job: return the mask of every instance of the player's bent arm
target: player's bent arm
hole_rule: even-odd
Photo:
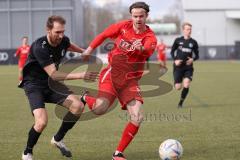
[[[44,68],[45,72],[46,71],[50,78],[56,81],[71,80],[81,79],[94,80],[97,78],[98,74],[99,73],[93,72],[88,72],[72,73],[67,73],[61,72],[56,70],[56,68],[54,64],[51,64],[45,67]]]
[[[19,56],[20,52],[20,49],[18,48],[14,56],[16,57]]]
[[[82,48],[73,43],[71,43],[69,48],[66,50],[74,52],[82,53],[86,50]]]
[[[175,60],[175,55],[174,54],[178,47],[177,43],[177,39],[175,39],[174,44],[173,42],[172,48],[170,53],[173,60]]]
[[[143,45],[144,46],[141,46],[139,50],[142,52],[146,53],[148,57],[150,57],[156,48],[157,42],[156,38],[154,37],[150,37],[152,38],[148,38]]]
[[[195,42],[196,43],[194,49],[193,48],[195,56],[193,60],[195,61],[199,59],[199,49],[198,44],[199,43]]]

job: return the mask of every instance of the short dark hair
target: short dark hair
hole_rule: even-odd
[[[137,8],[141,8],[145,10],[147,14],[150,10],[149,7],[149,5],[144,2],[136,2],[132,4],[129,8],[129,11],[131,14],[132,10],[132,9]]]
[[[66,24],[66,20],[61,16],[55,15],[51,15],[53,16],[48,17],[47,24],[46,22],[46,26],[48,29],[52,29],[53,27],[53,23],[56,22],[57,22],[64,25]]]

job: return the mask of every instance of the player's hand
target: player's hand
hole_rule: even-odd
[[[83,79],[89,81],[94,81],[99,78],[99,73],[97,72],[81,72],[79,77],[81,78],[79,79]]]
[[[193,61],[193,58],[189,57],[188,56],[188,60],[186,62],[187,65],[192,65]]]
[[[182,64],[183,60],[180,60],[178,59],[174,61],[174,62],[176,66],[180,66]]]
[[[91,58],[90,57],[91,54],[85,51],[81,54],[83,60],[86,61],[87,61]]]
[[[84,51],[82,54],[82,57],[84,61],[88,61],[90,58],[91,54],[93,50],[91,47],[89,47],[85,50]]]
[[[141,40],[137,40],[133,42],[132,46],[136,49],[142,51],[143,50],[143,46],[141,42]]]

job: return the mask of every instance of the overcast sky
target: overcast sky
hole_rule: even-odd
[[[175,0],[121,0],[123,5],[129,6],[130,5],[134,2],[139,1],[143,1],[150,5],[150,18],[151,16],[154,20],[154,18],[158,18],[162,16],[168,11],[169,7],[173,4]],[[93,0],[97,3],[96,4],[100,5],[104,5],[105,3],[109,3],[111,1],[119,1],[117,0]]]

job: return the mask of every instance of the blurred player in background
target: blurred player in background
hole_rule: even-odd
[[[22,71],[25,64],[30,51],[30,46],[28,44],[28,38],[29,37],[26,36],[22,37],[22,46],[20,46],[17,50],[15,54],[15,57],[18,57],[19,60],[18,61],[19,78],[19,81],[22,81]]]
[[[143,118],[142,108],[143,100],[138,82],[141,78],[144,70],[144,65],[147,59],[151,56],[155,49],[157,41],[153,31],[146,25],[146,20],[148,16],[149,6],[144,2],[135,2],[128,8],[131,15],[131,20],[127,20],[116,23],[107,28],[92,41],[90,45],[83,54],[86,58],[91,55],[91,54],[95,48],[102,44],[105,39],[110,38],[114,41],[115,47],[108,54],[109,65],[101,71],[99,82],[97,99],[90,96],[84,96],[84,98],[91,110],[96,114],[100,115],[105,113],[117,97],[120,102],[123,110],[127,110],[131,118],[127,124],[122,134],[122,137],[112,157],[113,160],[126,160],[123,154],[124,151],[137,133]]]
[[[165,70],[167,69],[166,64],[166,51],[167,47],[164,42],[163,39],[161,39],[156,48],[158,61],[159,61],[160,69],[160,70],[165,69]]]
[[[197,41],[192,38],[191,39],[192,26],[190,23],[186,22],[182,25],[183,36],[176,38],[172,46],[171,55],[174,61],[174,65],[173,70],[174,79],[175,89],[180,90],[182,90],[181,95],[180,100],[177,107],[181,108],[185,99],[187,96],[189,91],[190,83],[191,83],[194,69],[193,66],[193,61],[199,59],[199,49]],[[194,58],[193,54],[195,54]],[[182,84],[183,86],[183,90],[182,88]]]

